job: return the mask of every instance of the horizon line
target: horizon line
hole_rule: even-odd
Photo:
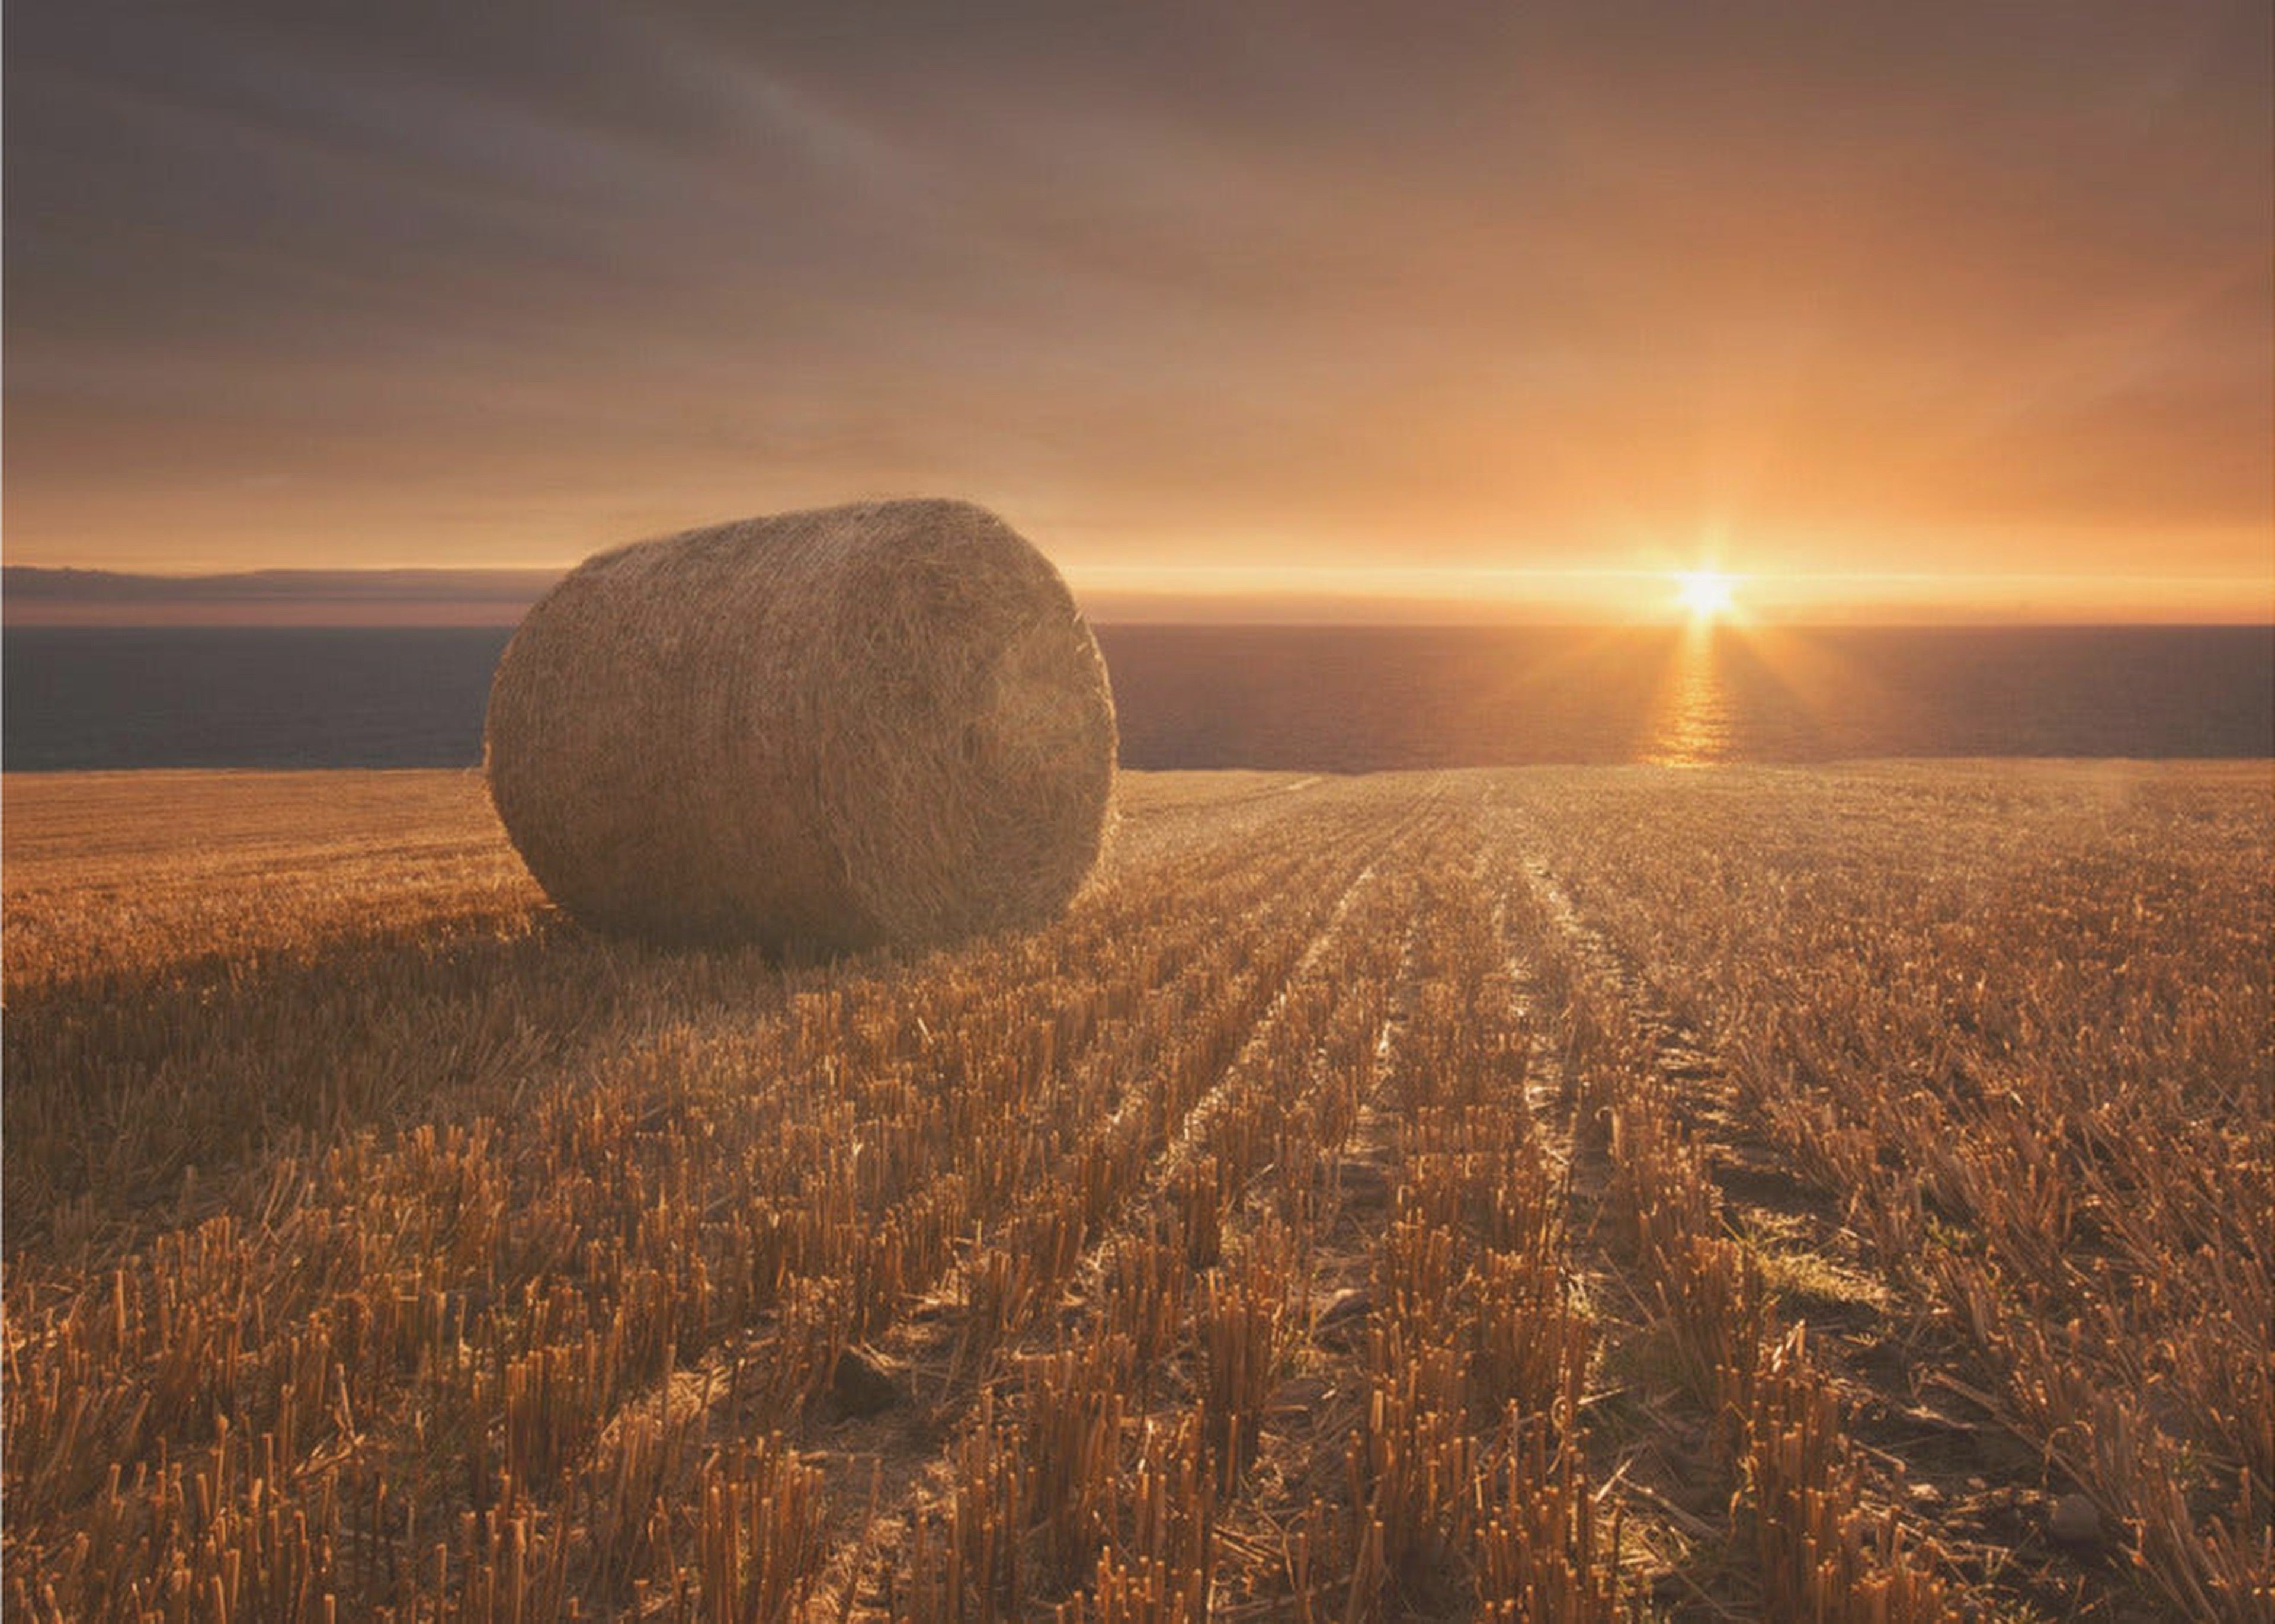
[[[1643,601],[1572,590],[1583,581],[1670,583],[1682,571],[1636,569],[1215,566],[1107,566],[1065,570],[1078,608],[1096,624],[1200,626],[1590,627],[1681,625],[1685,618],[1673,600]],[[500,566],[282,567],[178,575],[11,563],[0,567],[0,623],[11,627],[302,626],[306,627],[512,625],[568,569]],[[1912,571],[1748,573],[1733,568],[1731,577],[1750,590],[1734,620],[1766,628],[1889,626],[2131,626],[2275,627],[2275,581],[2235,576],[2090,576],[2039,571],[1988,572],[1961,576]],[[1987,589],[1977,595],[1912,591],[1834,593],[1809,590],[1840,585]],[[1536,598],[1499,591],[1460,592],[1459,583],[1501,585],[1526,580],[1562,584]],[[2075,588],[2137,585],[2147,601],[2079,599]],[[1187,582],[1183,587],[1132,584],[1132,577]]]

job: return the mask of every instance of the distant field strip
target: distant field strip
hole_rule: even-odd
[[[471,774],[114,774],[4,782],[5,1605],[24,1619],[1600,1619],[2265,1618],[2275,1563],[2269,1212],[2275,1209],[2275,785],[2265,765],[1968,764],[1780,770],[1535,769],[1386,775],[1123,774],[1106,863],[1059,924],[939,952],[800,965],[601,940],[565,924],[520,871]]]

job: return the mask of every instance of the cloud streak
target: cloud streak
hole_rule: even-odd
[[[1985,567],[2106,575],[2114,602],[2144,568],[2256,579],[2271,569],[2270,106],[2264,6],[1432,6],[1392,22],[1367,6],[1060,8],[489,6],[328,12],[236,1],[195,11],[104,0],[11,19],[6,107],[11,558],[175,570],[281,564],[560,564],[603,542],[714,517],[868,494],[956,490],[995,503],[1077,568],[1243,567],[1653,569],[1715,541],[1759,569],[1829,574]]]

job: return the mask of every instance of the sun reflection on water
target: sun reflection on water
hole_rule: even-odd
[[[1693,623],[1674,644],[1647,714],[1636,759],[1648,765],[1684,767],[1707,767],[1735,759],[1735,717],[1731,691],[1724,673],[1716,631],[1711,624]]]

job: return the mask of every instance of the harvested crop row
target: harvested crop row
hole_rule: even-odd
[[[1613,1618],[1622,1612],[1618,1529],[1591,1486],[1582,1396],[1593,1358],[1594,1327],[1574,1292],[1556,1170],[1530,1101],[1532,1035],[1516,1008],[1515,981],[1486,880],[1494,855],[1473,812],[1469,850],[1436,872],[1420,953],[1420,995],[1399,1034],[1384,1092],[1395,1147],[1391,1195],[1374,1237],[1366,1321],[1342,1339],[1361,1407],[1343,1463],[1342,1494],[1329,1501],[1346,1528],[1329,1567],[1348,1576],[1340,1599],[1362,1612],[1467,1609],[1482,1617]]]
[[[1142,1571],[1175,1594],[1208,1593],[1215,1501],[1234,1477],[1274,1373],[1273,1352],[1299,1292],[1301,1243],[1269,1205],[1245,1219],[1257,1175],[1317,1165],[1319,1136],[1348,1118],[1359,1070],[1371,1063],[1402,921],[1412,909],[1401,864],[1347,895],[1264,1023],[1169,1138],[1148,1133],[1145,1180],[1111,1233],[1092,1245],[1077,1266],[1081,1287],[1072,1310],[995,1348],[979,1407],[949,1452],[941,1507],[919,1516],[903,1556],[908,1579],[880,1598],[886,1611],[925,1617],[985,1616],[1031,1596],[1050,1601],[1086,1579],[1111,1592]],[[1129,1505],[1123,1468],[1151,1482],[1184,1485],[1180,1509]],[[1400,857],[1430,837],[1408,832]],[[1058,1276],[1040,1300],[1056,1305]]]
[[[1058,925],[925,956],[804,968],[590,943],[470,876],[463,911],[424,874],[414,828],[307,919],[264,918],[257,894],[147,837],[168,918],[231,920],[236,969],[179,952],[184,939],[19,963],[19,910],[100,918],[62,847],[11,872],[9,1217],[29,1189],[42,1221],[10,1225],[6,1270],[6,1601],[27,1617],[177,1617],[896,1616],[1602,1616],[1983,1605],[2012,1613],[2219,1611],[2264,1519],[2248,1437],[2194,1440],[2253,1404],[2248,1311],[2262,1254],[2235,1211],[2267,1120],[2248,1067],[2268,1046],[2242,934],[2274,919],[2275,812],[2215,772],[2158,774],[2086,817],[2079,773],[1871,769],[1800,775],[1443,774],[1365,781],[1137,777],[1107,869]],[[2044,1512],[2075,1483],[2098,1504],[2105,1556],[2050,1551]],[[2161,1522],[2111,1490],[2123,1480],[2169,1484]],[[290,866],[290,834],[261,813],[245,837]]]

